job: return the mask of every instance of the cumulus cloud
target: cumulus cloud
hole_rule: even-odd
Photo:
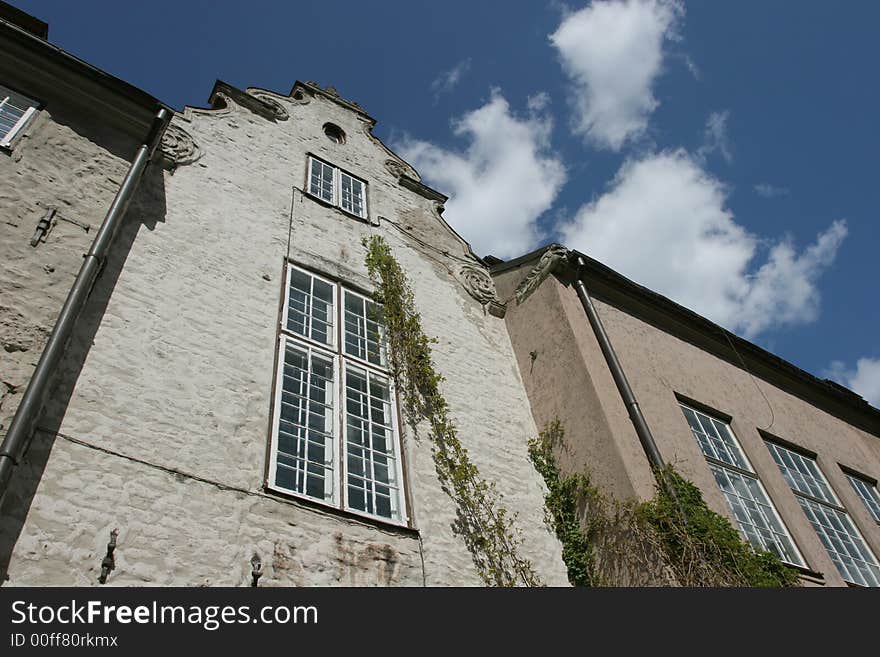
[[[540,236],[536,227],[537,218],[551,207],[566,179],[566,172],[560,159],[551,151],[549,139],[552,126],[550,118],[541,112],[547,101],[530,102],[531,110],[523,117],[514,113],[503,96],[496,89],[486,104],[453,122],[453,134],[468,141],[465,150],[449,150],[421,140],[406,138],[395,144],[395,150],[418,170],[429,184],[449,195],[444,218],[469,241],[479,255],[492,254],[504,258],[518,256],[536,246]]]
[[[757,194],[765,198],[773,198],[789,194],[789,189],[782,187],[778,187],[765,183],[759,183],[754,186],[754,189]]]
[[[704,131],[703,144],[697,152],[700,157],[704,157],[713,152],[718,152],[723,158],[728,163],[732,162],[733,157],[731,147],[729,142],[727,124],[729,117],[729,111],[722,112],[712,112],[708,117]]]
[[[853,390],[874,406],[880,409],[880,358],[859,358],[854,368],[849,368],[841,361],[834,361],[824,375]]]
[[[435,100],[442,94],[451,92],[458,84],[462,78],[468,71],[471,65],[471,59],[469,58],[460,62],[451,69],[442,73],[432,81],[430,89],[434,94]]]
[[[800,253],[787,237],[771,243],[763,262],[756,263],[764,243],[738,223],[726,206],[727,188],[703,169],[698,159],[679,149],[625,162],[603,196],[581,207],[574,218],[559,228],[567,245],[584,252],[642,284],[747,337],[753,337],[771,328],[811,321],[817,316],[819,300],[818,277],[832,262],[847,231],[844,221],[836,221],[809,246]]]
[[[650,115],[658,105],[651,88],[662,69],[665,41],[678,38],[676,30],[685,10],[680,0],[613,0],[593,2],[585,8],[567,15],[549,39],[558,52],[564,69],[572,83],[572,97],[575,114],[573,130],[592,145],[617,151],[629,140],[636,138],[645,132]]]

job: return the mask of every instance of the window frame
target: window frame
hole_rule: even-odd
[[[866,585],[854,581],[844,574],[807,512],[804,503],[815,513],[813,506],[831,509],[846,520],[840,524],[848,526],[853,532],[846,535],[851,539],[857,538],[861,541],[862,547],[874,560],[872,565],[879,571],[874,575],[880,586],[880,561],[864,537],[856,522],[844,505],[821,468],[816,454],[802,449],[787,441],[777,440],[764,434],[763,439],[773,461],[779,469],[807,520],[843,580],[852,585],[861,586]],[[804,492],[794,487],[776,458],[774,448],[784,450],[813,465],[819,481],[829,493],[831,499],[816,496],[811,493]],[[835,551],[838,555],[852,559],[852,555]],[[828,528],[822,525],[823,531],[827,534]],[[795,466],[795,468],[801,475],[805,474]]]
[[[330,286],[333,292],[332,302],[334,309],[339,307],[340,289],[339,283],[298,266],[288,263],[285,269],[284,284],[284,294],[282,298],[282,309],[281,330],[298,339],[305,340],[328,351],[333,352],[339,347],[340,327],[335,323],[330,325],[333,330],[329,332],[331,343],[322,343],[311,337],[311,330],[312,323],[311,311],[309,315],[309,336],[300,335],[287,328],[289,317],[289,302],[291,279],[291,269],[295,269]],[[309,295],[314,299],[314,283],[311,284]]]
[[[843,472],[855,492],[866,508],[870,516],[880,525],[880,491],[877,487],[877,481],[871,478],[856,472],[854,470],[840,466]],[[856,482],[865,487],[867,495],[877,508],[875,509],[857,485]]]
[[[395,524],[408,525],[409,517],[405,492],[405,486],[402,443],[398,418],[397,398],[395,393],[394,382],[389,372],[383,372],[375,368],[371,369],[361,361],[352,358],[354,367],[364,369],[368,378],[371,372],[385,378],[388,383],[390,416],[391,420],[392,440],[395,450],[394,454],[397,495],[398,519],[372,514],[350,507],[349,501],[347,436],[340,438],[340,446],[345,439],[346,447],[345,458],[340,454],[340,461],[342,465],[340,476],[344,502],[343,507],[345,511]],[[340,406],[340,426],[342,431],[347,428],[348,415],[347,404],[343,408],[342,401],[348,402],[343,393],[346,386],[347,378],[348,361],[343,356],[340,360],[340,377],[339,394],[341,399]],[[374,488],[373,497],[377,495]],[[386,485],[391,488],[390,484]]]
[[[372,302],[371,297],[359,288],[328,277],[288,260],[285,264],[276,344],[270,428],[264,485],[268,491],[376,522],[412,529],[409,496],[406,477],[407,471],[402,436],[399,404],[386,353],[385,364],[381,366],[345,353],[344,300],[346,292]],[[289,344],[331,360],[333,364],[332,456],[330,460],[333,481],[332,498],[319,499],[306,493],[306,483],[302,493],[276,484],[277,475],[283,382],[286,350]],[[368,376],[378,376],[387,384],[392,450],[386,457],[394,461],[393,475],[394,483],[384,484],[373,478],[373,482],[396,491],[396,503],[397,517],[389,517],[375,513],[370,513],[350,506],[348,486],[348,442],[347,373],[351,366]],[[323,343],[288,329],[292,269],[333,286],[333,345]],[[375,500],[376,491],[374,486],[372,494]]]
[[[313,198],[337,208],[349,215],[369,222],[368,185],[367,181],[311,153],[307,153],[308,161],[306,169],[306,193]],[[312,191],[312,174],[314,162],[318,162],[332,170],[331,193],[331,199],[329,200]],[[342,183],[343,176],[347,177],[353,182],[360,183],[362,203],[362,213],[360,214],[351,209],[346,208],[343,204]]]
[[[790,547],[782,545],[777,532],[767,517],[763,519],[777,546],[777,550],[781,553],[793,550],[793,561],[778,555],[784,564],[801,569],[807,568],[806,560],[758,474],[745,453],[731,426],[731,417],[709,410],[702,406],[677,397],[676,399],[686,425],[708,465],[712,476],[733,517],[738,532],[753,549],[771,551],[766,547],[755,546],[742,526],[730,501],[726,492],[718,483],[715,469],[754,481],[761,494],[788,542]],[[685,410],[692,411],[699,421],[701,415],[724,426],[730,440],[728,447],[734,450],[734,461],[741,461],[746,467],[706,454],[700,441],[694,434],[694,430],[687,418]],[[756,499],[751,499],[759,507],[759,511],[766,516],[766,512],[761,509],[764,504]],[[746,507],[751,522],[751,510]],[[757,529],[756,523],[750,522]]]
[[[346,357],[366,365],[380,370],[386,372],[390,371],[387,349],[382,343],[385,333],[384,328],[380,323],[379,328],[380,339],[379,345],[380,364],[369,362],[369,335],[367,326],[365,325],[365,359],[358,356],[345,353]],[[341,287],[340,302],[340,339],[343,339],[345,317],[344,315],[347,311],[345,304],[346,297],[350,294],[360,298],[365,302],[364,309],[365,313],[364,316],[365,322],[368,321],[366,302],[376,303],[370,296],[356,291],[349,288]],[[340,342],[339,349],[344,353],[346,345]]]
[[[11,87],[0,84],[0,112],[13,95],[19,97],[26,102],[28,106],[5,135],[0,136],[0,150],[12,150],[15,143],[35,116],[42,104],[37,100]]]
[[[275,483],[275,474],[278,464],[279,436],[282,396],[284,392],[283,379],[285,364],[285,355],[288,341],[308,352],[310,360],[313,351],[317,351],[320,356],[331,360],[334,373],[334,392],[333,396],[334,408],[331,437],[333,441],[334,454],[338,451],[339,437],[339,425],[336,420],[339,412],[340,396],[336,376],[339,366],[337,356],[329,351],[316,346],[315,342],[299,342],[283,332],[279,337],[279,345],[276,353],[277,365],[273,398],[272,423],[272,432],[270,440],[269,462],[265,486],[275,492],[296,497],[334,508],[339,507],[338,476],[338,466],[333,469],[334,476],[331,500],[319,499],[305,493],[282,487]],[[333,464],[337,461],[334,455]]]

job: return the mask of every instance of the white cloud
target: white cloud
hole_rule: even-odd
[[[573,82],[572,96],[576,115],[573,130],[591,144],[617,151],[629,140],[636,138],[645,132],[650,115],[658,105],[651,89],[662,68],[664,41],[677,38],[677,28],[684,11],[683,4],[678,0],[612,0],[605,2],[593,2],[585,8],[566,16],[550,38],[552,44],[558,50],[564,69]]]
[[[728,136],[727,125],[729,117],[729,111],[722,112],[712,112],[709,116],[704,131],[704,137],[703,144],[700,148],[697,153],[701,158],[713,152],[719,152],[727,163],[732,162],[733,156]]]
[[[449,150],[424,141],[406,138],[395,145],[395,150],[418,170],[429,184],[449,195],[444,218],[482,255],[491,253],[502,258],[519,256],[536,246],[540,237],[535,222],[552,205],[567,176],[560,159],[551,152],[549,138],[552,125],[549,117],[534,110],[525,116],[516,116],[498,91],[493,91],[489,102],[453,123],[453,132],[469,142],[463,151]]]
[[[442,94],[451,92],[457,86],[461,79],[468,71],[471,65],[471,59],[469,58],[460,62],[450,70],[442,73],[432,81],[430,88],[434,94],[435,100]]]
[[[875,407],[880,408],[880,358],[861,358],[857,360],[855,368],[847,368],[842,361],[834,361],[824,375],[838,382],[856,392]]]
[[[684,57],[685,64],[691,74],[695,80],[700,81],[702,76],[700,70],[695,62],[689,55],[685,54]]]
[[[549,94],[542,91],[528,97],[527,100],[527,108],[532,112],[540,112],[546,109],[549,105],[551,101]]]
[[[836,221],[800,254],[788,239],[776,240],[760,267],[754,264],[762,242],[734,220],[733,214],[725,207],[727,190],[722,183],[703,170],[698,159],[679,149],[625,162],[604,195],[579,209],[574,219],[559,228],[566,244],[595,258],[640,283],[749,338],[774,327],[812,321],[818,312],[819,294],[816,285],[820,273],[831,264],[846,233],[845,221]]]
[[[774,186],[767,183],[760,183],[755,185],[754,184],[754,189],[757,194],[765,198],[772,198],[787,195],[790,193],[788,188]]]

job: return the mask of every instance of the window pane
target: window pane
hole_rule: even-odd
[[[29,109],[36,106],[35,102],[0,85],[0,141],[11,140],[15,130]]]
[[[278,426],[276,442],[274,485],[289,491],[328,501],[333,498],[334,368],[332,360],[292,341],[284,341],[283,368],[278,413]]]
[[[291,266],[288,299],[286,330],[310,338],[322,344],[329,345],[334,344],[334,321],[333,286],[326,282]]]
[[[847,514],[841,511],[815,501],[798,496],[798,500],[841,575],[847,582],[874,587],[880,586],[880,566]]]
[[[350,508],[389,518],[398,518],[399,484],[397,480],[397,456],[394,448],[390,386],[387,378],[347,363],[345,396],[346,404],[346,434],[348,503]]]
[[[365,216],[364,188],[363,182],[343,172],[340,172],[341,186],[341,205],[343,209],[359,216]]]
[[[345,290],[344,336],[345,348],[345,354],[367,361],[372,364],[382,367],[386,367],[386,359],[384,339],[384,328],[382,324],[381,306],[370,300]]]
[[[774,553],[785,562],[803,566],[804,563],[775,509],[760,485],[757,479],[710,463],[710,467],[735,516],[739,528],[751,545],[758,550],[764,550]]]
[[[876,521],[880,522],[880,495],[877,490],[876,486],[855,476],[847,474],[847,477],[858,495]]]
[[[681,405],[682,410],[695,437],[701,449],[705,455],[746,470],[751,470],[735,439],[728,425],[697,410]]]
[[[782,473],[791,487],[794,491],[814,497],[831,504],[838,504],[838,500],[834,495],[814,460],[775,443],[767,441],[767,445]]]
[[[310,158],[309,192],[314,195],[330,203],[333,203],[333,180],[334,168],[314,158]]]

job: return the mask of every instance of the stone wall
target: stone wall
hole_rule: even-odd
[[[480,585],[470,553],[451,529],[456,506],[439,487],[427,438],[404,435],[412,528],[395,528],[265,492],[266,452],[284,267],[286,258],[352,286],[369,289],[361,238],[383,234],[412,280],[426,332],[439,338],[433,352],[461,439],[486,478],[495,482],[524,537],[522,551],[548,585],[567,585],[560,546],[543,521],[543,484],[527,458],[526,441],[537,433],[503,320],[490,315],[462,286],[462,266],[475,262],[465,244],[440,220],[436,202],[399,185],[399,173],[408,169],[369,133],[369,120],[320,93],[306,93],[301,101],[260,91],[255,94],[283,108],[274,116],[253,111],[230,99],[218,110],[187,109],[173,120],[177,165],[164,173],[153,165],[118,237],[126,247],[109,258],[62,368],[60,383],[11,493],[19,501],[3,524],[10,584],[95,584],[111,529],[119,528],[117,564],[107,584],[247,585],[251,556],[257,552],[265,563],[264,585]],[[366,179],[371,223],[360,221],[303,194],[309,152]],[[344,128],[346,144],[331,143],[321,129],[328,120]]]
[[[0,152],[0,266],[0,435],[5,434],[39,356],[92,240],[128,168],[128,161],[113,152],[133,155],[137,145],[110,129],[102,129],[99,122],[88,129],[83,128],[88,118],[51,103],[32,120],[10,150]],[[51,208],[57,208],[48,230],[36,246],[30,244],[41,219],[49,213]]]

